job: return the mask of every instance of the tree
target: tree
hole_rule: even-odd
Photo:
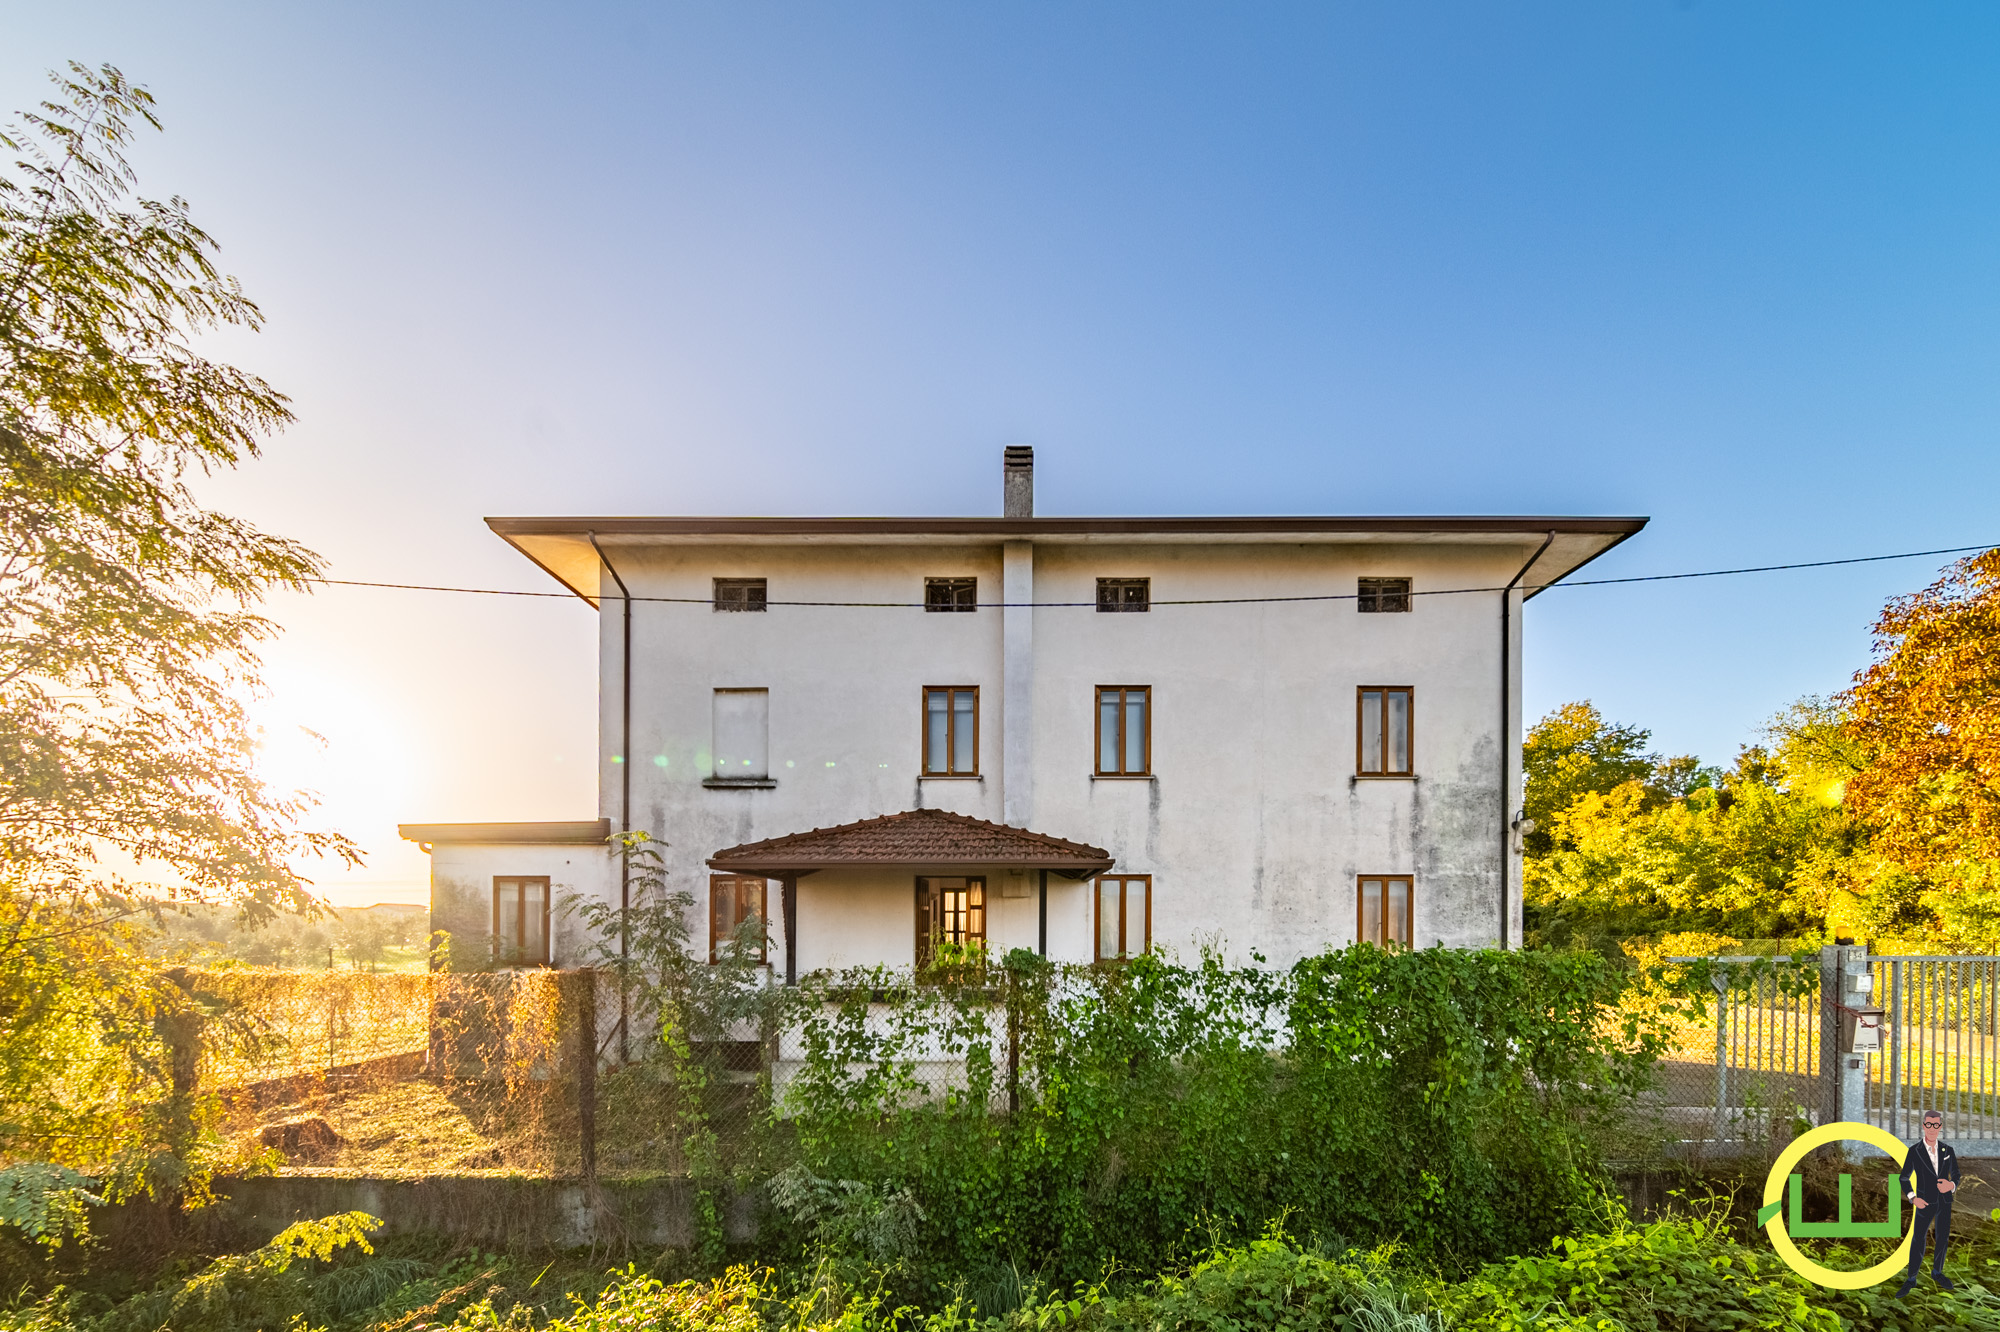
[[[1877,846],[1916,873],[1991,882],[2000,856],[2000,548],[1958,560],[1929,588],[1889,602],[1874,626],[1876,659],[1860,673],[1843,699],[1848,709],[1846,733],[1865,759],[1846,786],[1845,800],[1875,826]]]
[[[1681,798],[1697,787],[1714,784],[1718,771],[1700,767],[1695,759],[1687,756],[1665,759],[1645,749],[1651,733],[1644,729],[1606,722],[1595,706],[1587,700],[1560,705],[1531,728],[1523,744],[1524,812],[1537,826],[1523,841],[1529,857],[1545,855],[1555,849],[1554,817],[1588,794],[1608,794],[1628,782],[1638,782],[1649,804]]]
[[[295,864],[304,855],[356,856],[345,839],[299,828],[310,802],[264,786],[244,705],[260,688],[256,648],[274,628],[252,608],[270,588],[307,589],[321,565],[304,547],[199,504],[189,479],[255,456],[263,437],[291,420],[287,399],[259,378],[199,354],[194,340],[215,327],[258,328],[261,313],[215,265],[215,242],[191,221],[185,202],[128,199],[137,178],[123,155],[139,125],[158,127],[151,96],[114,68],[71,65],[53,99],[0,134],[13,163],[0,174],[0,890],[0,1152],[104,1169],[109,1161],[187,1148],[143,1114],[171,1064],[171,1038],[193,1001],[182,986],[143,964],[137,929],[147,915],[179,902],[227,903],[253,919],[315,907]]]

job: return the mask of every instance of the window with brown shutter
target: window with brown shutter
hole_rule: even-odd
[[[768,921],[767,908],[768,885],[766,879],[744,876],[712,875],[710,899],[709,960],[712,964],[722,958],[724,949],[738,941],[738,932],[746,922],[757,921],[760,927],[750,932],[757,946],[744,955],[758,963],[766,962],[766,933],[762,925]]]
[[[1362,776],[1409,776],[1413,774],[1414,690],[1407,686],[1363,686],[1357,692],[1357,773]]]
[[[1095,956],[1098,961],[1124,960],[1141,955],[1149,950],[1151,916],[1150,875],[1106,875],[1096,880],[1095,925]]]
[[[1360,876],[1357,880],[1357,940],[1385,947],[1393,945],[1408,948],[1413,944],[1413,878],[1409,876],[1385,876]]]
[[[923,776],[977,776],[979,772],[979,691],[977,686],[933,686],[924,688],[923,741]]]
[[[1100,776],[1150,776],[1150,686],[1099,686],[1097,690],[1096,745],[1096,774]]]
[[[494,962],[504,966],[541,966],[550,963],[550,879],[545,876],[496,876],[493,881],[492,914],[492,941]]]

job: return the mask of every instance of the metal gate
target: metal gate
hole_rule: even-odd
[[[2000,1009],[2000,958],[1989,956],[1869,958],[1873,1003],[1883,1010],[1882,1051],[1868,1060],[1864,1107],[1867,1120],[1908,1141],[1919,1135],[1922,1113],[1935,1108],[1945,1117],[1944,1136],[1966,1151],[1966,1145],[2000,1138]]]
[[[1679,1141],[1749,1152],[1786,1142],[1806,1125],[1844,1120],[1870,1122],[1909,1142],[1919,1136],[1922,1113],[1935,1108],[1945,1117],[1944,1135],[1966,1155],[2000,1156],[2000,956],[1868,957],[1864,948],[1823,948],[1816,981],[1795,968],[1784,981],[1772,973],[1772,958],[1710,957],[1717,999],[1702,1026],[1686,1022],[1675,1035],[1654,1101]],[[1881,1050],[1873,1054],[1844,1053],[1841,1043],[1842,1009],[1881,1009]],[[1862,992],[1852,983],[1864,974],[1871,984]]]

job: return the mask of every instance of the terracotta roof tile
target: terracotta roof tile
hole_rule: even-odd
[[[774,875],[849,865],[999,864],[1051,869],[1077,878],[1111,869],[1114,859],[1103,849],[1044,834],[940,810],[920,809],[743,844],[718,852],[706,862],[717,871]]]

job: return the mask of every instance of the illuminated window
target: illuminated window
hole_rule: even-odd
[[[983,876],[968,877],[919,877],[916,881],[916,961],[920,967],[931,962],[939,945],[946,944],[962,946],[986,941],[985,880]]]

